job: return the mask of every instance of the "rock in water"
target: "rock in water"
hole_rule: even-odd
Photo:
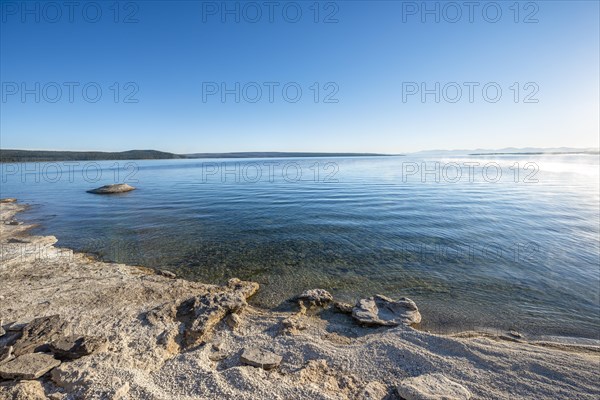
[[[136,189],[128,184],[110,184],[112,185],[107,185],[91,190],[87,191],[88,193],[101,194],[111,194],[128,192]]]
[[[0,376],[5,379],[25,379],[29,380],[38,378],[61,364],[61,362],[48,354],[40,353],[30,353],[18,357],[10,362],[0,365]]]
[[[257,348],[248,348],[243,351],[240,357],[240,361],[245,364],[269,370],[279,366],[282,360],[282,357],[276,354],[269,351]]]
[[[0,203],[13,203],[17,201],[17,199],[15,198],[2,198],[4,199],[0,199]]]
[[[398,394],[405,400],[467,400],[471,398],[471,393],[463,386],[447,378],[441,374],[430,374],[408,379],[401,382],[397,387]]]
[[[13,220],[9,221],[6,221],[5,224],[7,225],[11,225],[15,226],[18,225],[22,225],[23,223],[24,222]]]
[[[174,273],[170,271],[164,270],[158,270],[157,273],[162,276],[164,276],[168,278],[175,279],[177,278],[177,275]]]
[[[308,301],[310,303],[318,306],[322,306],[332,301],[333,297],[329,292],[323,289],[311,289],[313,290],[308,290],[304,292],[298,296],[298,300]]]
[[[106,345],[107,341],[105,339],[77,336],[66,336],[50,344],[50,349],[58,359],[65,359],[74,360],[93,353]]]
[[[401,324],[408,325],[415,324],[421,322],[421,316],[416,305],[412,300],[405,298],[395,301],[387,297],[380,295],[376,295],[366,299],[361,299],[353,309],[352,315],[355,319],[364,324],[369,325],[396,326]]]

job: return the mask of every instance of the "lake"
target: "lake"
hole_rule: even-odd
[[[220,284],[233,277],[260,282],[261,290],[251,301],[259,307],[285,307],[287,299],[309,288],[325,288],[337,298],[348,302],[378,293],[394,297],[410,296],[417,303],[423,316],[422,329],[443,332],[477,328],[514,329],[533,335],[553,335],[598,339],[600,288],[600,210],[599,159],[597,155],[462,156],[322,158],[285,159],[167,160],[2,164],[2,197],[14,197],[33,206],[18,218],[39,225],[33,233],[57,236],[58,245],[96,254],[106,260],[171,270],[186,278]],[[138,190],[118,195],[92,195],[85,191],[102,185],[126,182]]]

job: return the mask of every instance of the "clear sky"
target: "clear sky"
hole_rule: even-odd
[[[429,149],[528,147],[599,147],[599,1],[549,1],[527,2],[453,2],[355,1],[321,2],[308,1],[250,2],[139,1],[115,3],[79,1],[77,6],[66,6],[64,2],[15,2],[2,0],[1,49],[1,147],[17,149],[100,150],[155,149],[179,153],[245,151],[297,151],[408,152]]]

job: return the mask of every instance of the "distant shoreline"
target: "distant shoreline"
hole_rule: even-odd
[[[479,156],[502,155],[599,155],[600,153],[599,151],[582,151],[578,152],[511,152],[503,152],[481,153],[471,153],[467,155],[471,156]]]
[[[99,152],[95,151],[91,152],[67,151],[48,151],[0,149],[0,163],[43,162],[66,161],[101,161],[124,160],[150,160],[173,159],[217,159],[221,158],[228,159],[259,158],[284,158],[301,157],[305,158],[328,157],[370,157],[393,156],[401,156],[401,154],[355,153],[293,152],[245,152],[209,153],[177,154],[152,150],[135,150],[120,152]]]

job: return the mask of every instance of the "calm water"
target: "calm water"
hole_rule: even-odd
[[[379,293],[394,297],[409,296],[417,302],[423,314],[423,328],[439,331],[477,327],[512,328],[531,333],[598,338],[599,326],[600,267],[599,252],[600,198],[598,156],[499,156],[495,157],[429,158],[390,157],[378,158],[243,160],[175,160],[86,163],[70,167],[63,163],[3,164],[1,197],[16,197],[33,207],[20,218],[40,224],[35,233],[56,235],[61,246],[97,253],[106,260],[171,269],[188,278],[219,284],[234,276],[260,282],[263,288],[253,301],[258,306],[275,307],[307,288],[325,288],[344,301]],[[89,194],[84,191],[105,184],[126,181],[139,189],[123,195],[103,196]],[[102,176],[97,180],[100,165]]]

